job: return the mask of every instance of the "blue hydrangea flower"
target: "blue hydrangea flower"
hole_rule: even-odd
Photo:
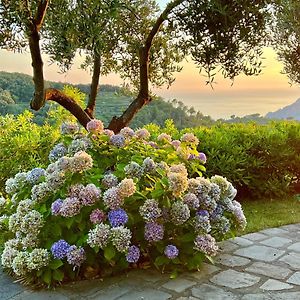
[[[85,252],[83,248],[82,247],[78,248],[74,245],[73,245],[69,247],[66,257],[67,257],[67,261],[69,264],[74,266],[74,268],[76,267],[80,267],[80,266],[86,258]]]
[[[66,257],[69,250],[70,246],[65,240],[62,239],[53,244],[51,248],[51,252],[54,258],[57,259],[62,259]]]
[[[140,256],[140,250],[137,246],[133,245],[129,247],[128,252],[126,256],[126,258],[127,262],[131,263],[135,263],[139,260]]]
[[[66,155],[67,151],[67,150],[63,143],[60,143],[55,146],[54,147],[50,152],[48,157],[51,162],[54,162],[60,158]]]
[[[116,227],[121,226],[127,223],[128,219],[128,215],[127,214],[123,209],[120,208],[118,209],[113,210],[108,213],[108,219],[112,227]]]
[[[62,206],[63,202],[63,200],[62,199],[58,199],[52,203],[51,208],[52,215],[55,215],[56,216],[60,214],[60,210]]]
[[[120,134],[117,134],[110,137],[110,143],[115,146],[121,148],[119,147],[123,147],[125,144],[125,140],[124,136]]]
[[[44,176],[45,176],[45,170],[42,168],[36,168],[32,169],[29,173],[28,171],[27,177],[28,178],[26,178],[29,183],[34,184],[38,183],[41,177]]]
[[[178,248],[176,246],[172,245],[169,245],[165,247],[164,254],[170,259],[174,259],[178,256],[179,252]]]

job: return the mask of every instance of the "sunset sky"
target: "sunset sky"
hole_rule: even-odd
[[[272,49],[266,48],[264,52],[264,58],[263,62],[264,68],[261,75],[254,77],[238,76],[235,81],[232,87],[231,81],[222,79],[221,75],[217,76],[217,83],[212,91],[210,86],[205,86],[205,79],[194,66],[192,62],[187,62],[183,64],[184,69],[181,73],[177,74],[175,83],[168,89],[164,88],[154,91],[168,100],[175,98],[196,109],[215,118],[224,117],[230,117],[230,115],[242,115],[254,113],[264,114],[270,111],[276,110],[284,106],[292,103],[300,97],[300,87],[295,85],[291,87],[286,76],[280,73],[282,69],[282,64],[276,60],[276,56]],[[80,61],[83,58],[77,57],[76,63],[70,72],[66,74],[59,74],[59,69],[54,65],[50,66],[47,62],[47,58],[45,55],[45,79],[53,81],[58,81],[76,83],[90,83],[90,74],[79,69]],[[20,72],[32,74],[30,57],[28,53],[20,54],[0,50],[0,70],[11,72]],[[101,83],[117,84],[121,84],[121,80],[113,74],[100,79]],[[167,1],[160,0],[161,4]]]

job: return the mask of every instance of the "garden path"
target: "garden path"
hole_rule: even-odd
[[[191,272],[182,274],[176,279],[170,279],[167,275],[158,273],[153,270],[142,270],[132,271],[126,275],[100,280],[83,281],[67,285],[54,291],[31,291],[15,283],[0,270],[0,299],[21,300],[49,299],[62,300],[72,299],[119,300],[163,300],[167,299],[188,300],[195,300],[199,299],[208,300],[259,300],[263,299],[270,300],[290,300],[300,299],[300,224],[293,224],[249,234],[220,243],[221,253],[215,260],[215,265],[205,263],[200,272]]]

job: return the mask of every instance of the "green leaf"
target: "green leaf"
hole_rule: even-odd
[[[159,256],[155,259],[155,263],[153,263],[157,266],[161,266],[161,265],[169,263],[169,259],[165,256]]]
[[[65,218],[64,222],[67,228],[70,229],[72,226],[74,221],[73,218]]]
[[[115,248],[111,245],[107,247],[104,250],[104,257],[105,257],[107,261],[111,261],[114,256],[115,256],[116,252]]]
[[[56,260],[52,260],[49,264],[49,267],[53,270],[55,270],[62,266],[63,264],[64,263],[60,260],[58,259],[54,259]]]
[[[170,276],[170,279],[176,279],[178,276],[178,272],[176,268],[175,270],[173,270]]]
[[[194,240],[195,238],[195,234],[190,232],[191,233],[187,233],[183,235],[179,238],[180,241],[184,243],[186,242],[190,242]]]
[[[50,285],[52,278],[52,274],[51,269],[47,269],[43,274],[42,277],[43,281],[48,285]]]
[[[64,272],[60,270],[54,270],[53,273],[53,279],[54,279],[58,281],[62,281],[64,278]]]

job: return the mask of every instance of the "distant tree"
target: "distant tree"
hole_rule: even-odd
[[[15,104],[15,102],[10,92],[6,90],[4,90],[0,88],[0,104]]]
[[[283,62],[284,66],[283,72],[287,75],[292,83],[296,83],[300,84],[300,0],[279,0],[275,2],[274,18],[272,20],[272,29],[271,33],[272,41],[274,46],[277,51],[279,59]]]
[[[32,58],[33,76],[35,87],[35,94],[30,106],[37,110],[44,105],[46,100],[53,100],[60,104],[70,111],[84,127],[92,117],[71,99],[58,90],[52,89],[45,89],[40,43],[40,34],[45,20],[45,34],[47,30],[46,12],[49,7],[49,25],[51,25],[51,14],[62,3],[69,4],[60,7],[62,15],[82,4],[82,9],[89,9],[89,5],[97,4],[106,5],[115,9],[107,12],[106,22],[112,22],[109,33],[114,35],[117,28],[121,32],[118,46],[118,71],[124,79],[130,77],[131,81],[137,89],[137,96],[121,116],[113,118],[108,127],[117,132],[123,127],[128,125],[135,115],[143,106],[151,101],[150,82],[160,85],[165,83],[170,84],[174,80],[173,73],[179,70],[177,63],[184,57],[191,57],[197,66],[207,73],[209,83],[213,83],[215,73],[220,70],[224,76],[232,79],[239,74],[256,75],[260,73],[260,62],[261,48],[265,39],[265,27],[268,3],[273,1],[259,0],[202,0],[171,0],[161,12],[151,14],[151,8],[155,1],[130,0],[92,1],[55,0],[51,1],[47,0],[34,1],[26,0],[1,0],[0,5],[0,47],[8,49],[21,49],[28,44]],[[86,43],[90,44],[89,36],[85,30],[83,36],[78,38],[79,42],[78,48],[82,47],[81,39],[87,38]],[[58,44],[67,54],[72,52],[74,46],[70,44],[70,52],[62,44]],[[129,17],[131,23],[119,22]],[[145,5],[143,10],[139,12],[141,2]],[[99,32],[100,42],[104,40]],[[81,21],[75,25],[80,28]],[[168,49],[176,49],[175,53]],[[115,16],[122,17],[115,20]],[[98,36],[93,33],[92,37]]]

